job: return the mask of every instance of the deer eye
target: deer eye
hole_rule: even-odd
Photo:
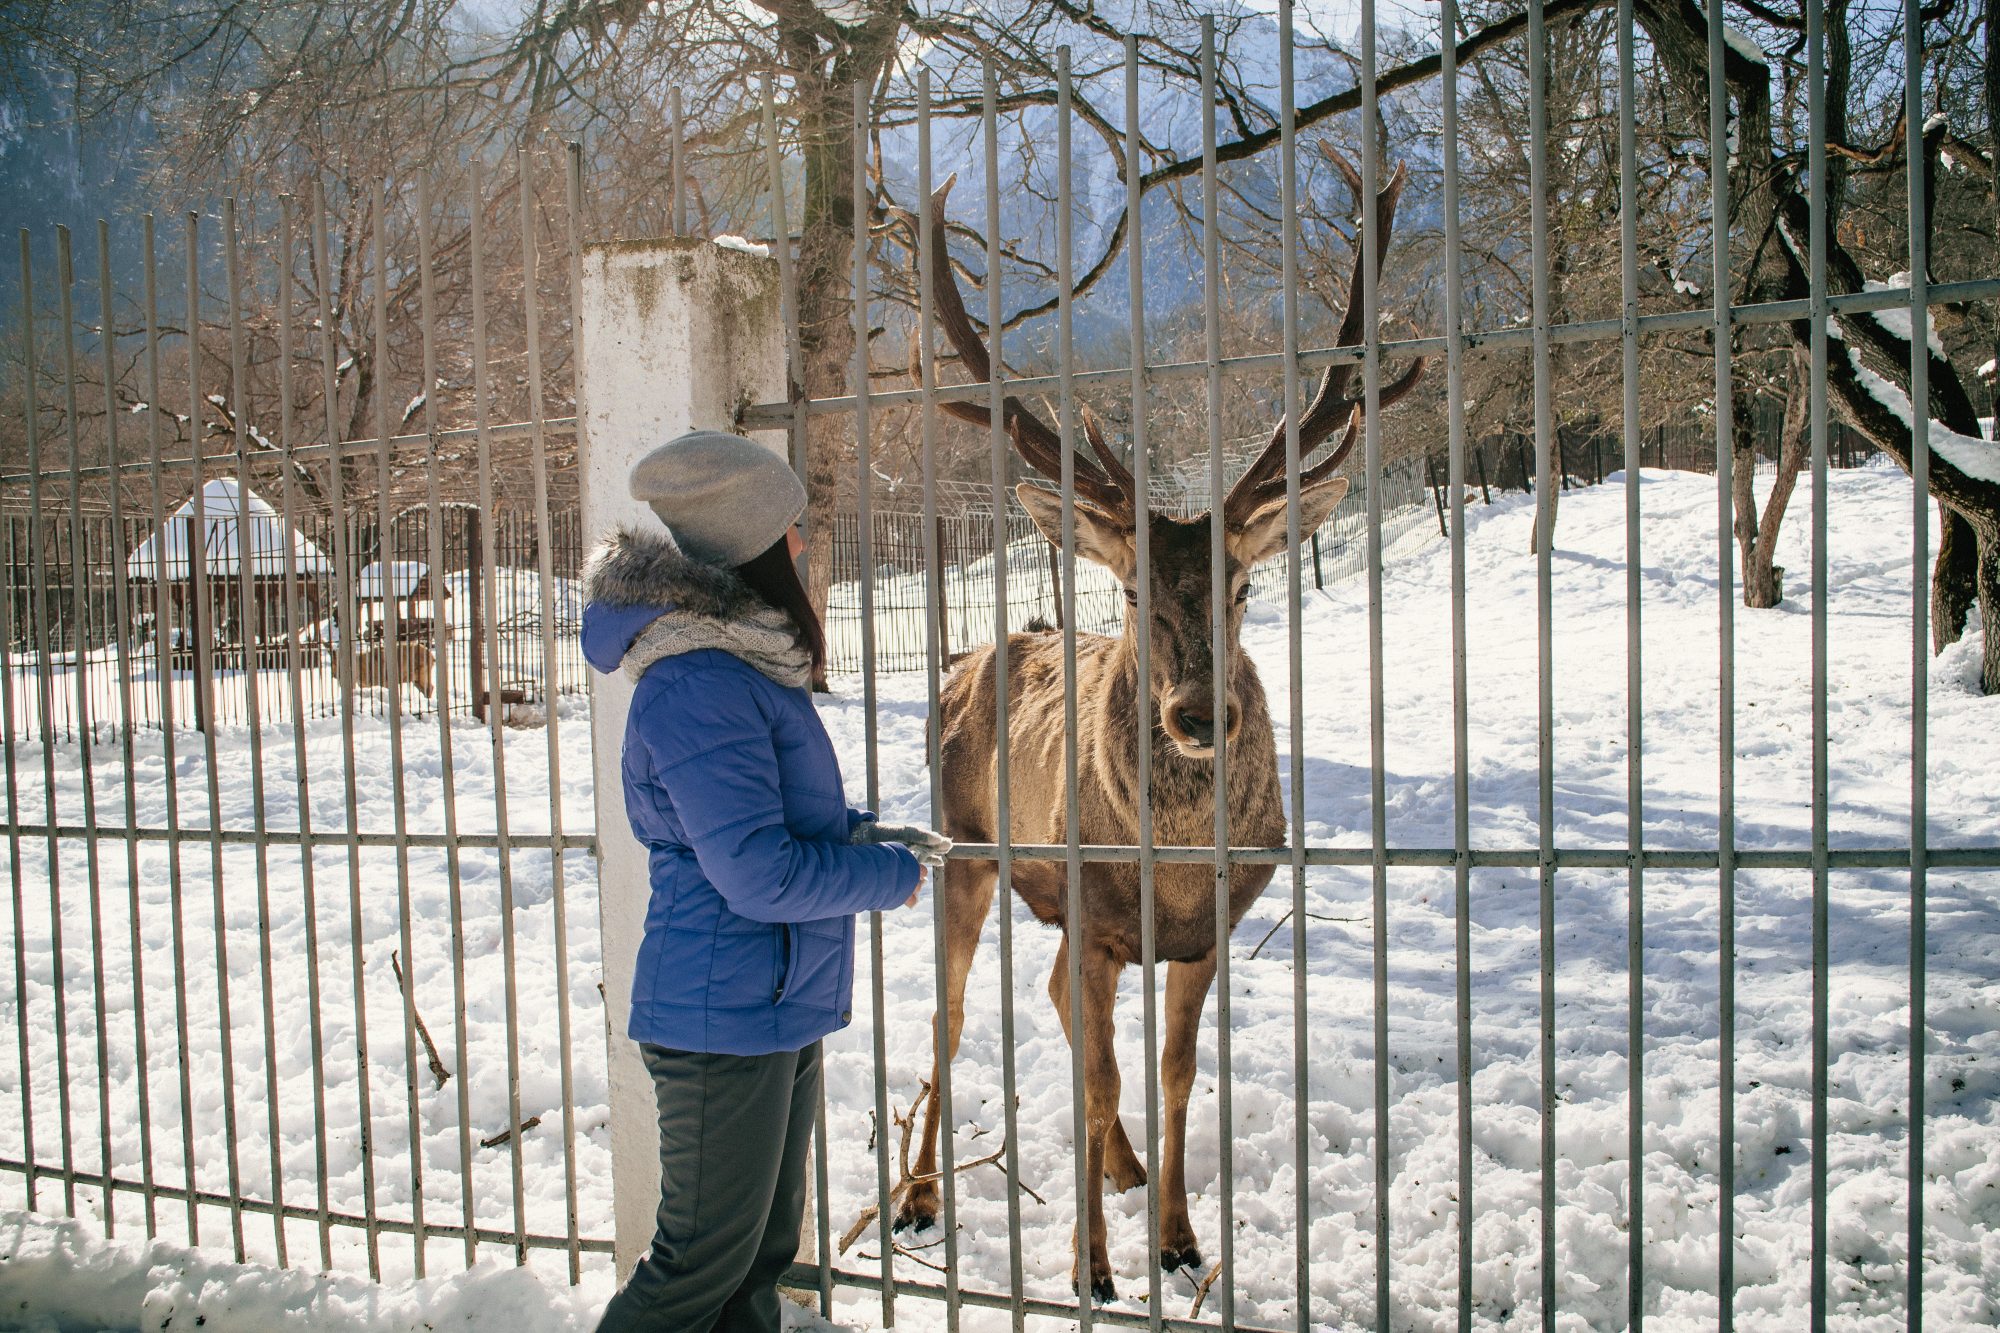
[[[1246,604],[1249,598],[1250,592],[1249,586],[1247,584],[1237,589],[1233,600],[1238,605]]]
[[[1130,587],[1123,589],[1124,599],[1128,605],[1136,606],[1138,601],[1138,597],[1136,589]]]

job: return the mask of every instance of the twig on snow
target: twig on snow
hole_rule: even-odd
[[[1292,918],[1293,912],[1289,909],[1266,933],[1248,955],[1248,959],[1255,959],[1267,942]],[[1356,923],[1364,919],[1359,917],[1337,917],[1308,912],[1306,916],[1310,919],[1338,923]]]
[[[1210,1289],[1222,1272],[1222,1266],[1219,1261],[1199,1285],[1189,1315],[1189,1319],[1198,1318],[1203,1302]]]
[[[409,982],[401,966],[397,951],[392,950],[392,971],[409,1004],[415,1027],[427,1055],[429,1069],[440,1089],[446,1085],[450,1077],[450,1072],[441,1060],[435,1044],[419,1011]]]
[[[902,1130],[899,1154],[901,1178],[889,1193],[885,1206],[894,1207],[913,1186],[942,1179],[944,1172],[912,1173],[909,1168],[909,1149],[918,1111],[934,1093],[927,1080],[922,1086],[919,1096],[906,1115],[896,1115],[892,1110],[892,1117]],[[873,1204],[864,1207],[840,1240],[836,1252],[843,1254],[880,1217],[881,1209]],[[955,1176],[983,1166],[997,1164],[1007,1151],[1004,1139],[1000,1147],[987,1156],[956,1165],[951,1173]],[[1017,1179],[1012,1182],[1015,1187],[1046,1206],[1046,1199]],[[897,1243],[894,1247],[898,1252],[909,1254],[909,1250]]]
[[[517,1131],[509,1129],[480,1141],[483,1148],[493,1148],[505,1144]],[[538,1115],[529,1118],[521,1123],[518,1128],[519,1132],[523,1133],[538,1126],[542,1118]]]

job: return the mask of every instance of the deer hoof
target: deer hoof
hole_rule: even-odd
[[[1171,1272],[1187,1269],[1201,1270],[1202,1258],[1198,1248],[1191,1244],[1183,1248],[1167,1247],[1161,1249],[1159,1260],[1162,1269]]]
[[[1114,1302],[1117,1298],[1113,1279],[1108,1274],[1101,1276],[1093,1275],[1090,1284],[1093,1304],[1105,1304]]]
[[[892,1224],[892,1231],[896,1234],[921,1231],[936,1226],[938,1219],[938,1204],[935,1198],[921,1197],[914,1190],[903,1202]]]

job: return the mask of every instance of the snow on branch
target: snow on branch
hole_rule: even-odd
[[[1929,445],[1933,455],[1943,459],[1969,478],[2000,486],[2000,443],[1958,433],[1932,418],[1929,422]],[[1902,389],[1864,364],[1859,349],[1844,337],[1837,316],[1828,329],[1829,336],[1842,343],[1847,359],[1862,389],[1907,427],[1913,429],[1914,415],[1910,399]]]

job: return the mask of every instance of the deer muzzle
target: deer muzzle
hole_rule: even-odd
[[[1190,757],[1204,757],[1213,751],[1216,735],[1212,687],[1204,685],[1176,690],[1161,702],[1161,716],[1163,727],[1182,752]],[[1242,714],[1232,698],[1227,704],[1225,723],[1228,739],[1235,740]]]

